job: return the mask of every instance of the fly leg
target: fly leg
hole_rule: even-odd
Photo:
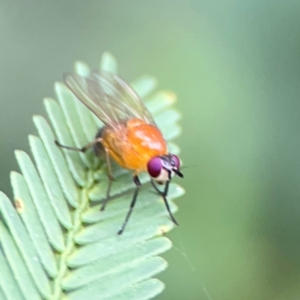
[[[153,180],[151,178],[151,183],[154,188],[163,198],[163,200],[165,204],[167,210],[171,219],[175,225],[179,225],[172,213],[168,202],[167,200],[167,196],[170,182],[170,178],[167,182],[166,180],[164,191],[162,192],[158,189]]]
[[[68,146],[63,145],[56,140],[55,139],[55,143],[58,147],[74,151],[85,152],[90,148],[94,146],[95,144],[100,143],[102,142],[102,138],[98,138],[96,139],[84,146],[80,148]]]
[[[102,138],[100,137],[102,133],[102,129],[101,128],[97,134],[96,139],[81,148],[67,146],[63,145],[56,140],[55,139],[55,144],[59,147],[73,151],[86,152],[89,148],[94,147],[94,152],[95,150],[96,154],[101,150],[102,152],[103,148],[99,149],[96,144],[98,143],[102,143]],[[102,205],[100,209],[102,211],[104,210],[106,205],[110,198],[110,194],[112,183],[114,180],[114,178],[112,174],[112,170],[110,160],[108,149],[104,148],[107,167],[108,169],[108,181],[109,181],[106,193],[106,199],[104,200]]]
[[[104,128],[105,127],[103,127],[99,129],[93,141],[84,146],[80,148],[76,147],[62,145],[61,143],[56,140],[55,139],[55,143],[58,147],[74,151],[85,152],[89,149],[93,147],[94,147],[94,149],[95,155],[99,155],[99,152],[103,151],[103,147],[102,142],[103,141],[102,136]]]
[[[103,202],[101,206],[100,211],[104,211],[106,206],[106,205],[110,199],[110,194],[112,183],[115,180],[112,174],[112,171],[110,159],[108,149],[105,148],[105,155],[108,172],[107,171],[108,181],[108,185],[106,193],[106,198]]]
[[[132,212],[137,199],[138,193],[141,186],[140,180],[139,179],[137,175],[134,175],[133,178],[133,180],[136,186],[132,200],[130,204],[130,207],[128,211],[125,219],[119,231],[118,230],[118,235],[121,235],[123,232],[126,226]]]
[[[164,193],[161,191],[159,189],[155,184],[153,179],[151,177],[151,184],[158,194],[162,196]]]

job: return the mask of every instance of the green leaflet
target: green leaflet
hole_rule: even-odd
[[[59,225],[58,221],[55,216],[53,208],[52,208],[47,194],[40,178],[34,166],[32,161],[26,153],[22,151],[15,151],[16,157],[20,168],[22,172],[30,193],[35,206],[38,212],[45,232],[51,244],[56,250],[60,252],[64,250],[64,241],[62,229]]]
[[[117,75],[118,67],[117,62],[115,58],[109,53],[108,52],[104,52],[102,55],[102,59],[101,59],[99,68],[100,70],[104,70],[109,72],[116,73]]]
[[[0,193],[0,210],[6,224],[0,222],[0,230],[1,246],[9,264],[19,284],[20,289],[22,289],[24,295],[32,295],[33,299],[38,299],[38,290],[47,300],[50,296],[50,284],[37,256],[34,246],[21,221],[8,198],[2,193]]]
[[[72,207],[77,207],[78,196],[78,192],[76,187],[72,178],[71,171],[75,168],[74,163],[75,159],[72,160],[73,157],[69,157],[69,152],[65,158],[54,142],[55,137],[50,127],[44,118],[36,115],[33,119],[35,125],[41,138],[54,170],[63,192],[67,200]],[[49,118],[53,120],[52,115],[60,112],[57,103],[48,99],[49,100],[45,100],[45,106],[49,116]],[[53,122],[56,125],[53,125],[54,128],[58,128],[60,133],[64,130],[64,126],[61,124]],[[79,168],[73,173],[83,172],[81,164]],[[69,169],[66,161],[66,160],[69,162]],[[58,111],[54,111],[56,107]],[[62,127],[58,126],[62,125]]]
[[[150,76],[144,76],[135,81],[131,84],[134,89],[141,98],[144,98],[148,96],[155,88],[157,84],[157,83],[156,79]]]
[[[164,270],[167,266],[166,261],[160,257],[152,257],[148,259],[135,264],[133,268],[129,267],[119,272],[114,273],[106,275],[106,280],[100,280],[96,282],[93,282],[83,288],[70,293],[65,299],[79,300],[84,299],[89,297],[93,299],[98,297],[94,295],[102,295],[97,299],[103,299],[114,296],[119,293],[127,286],[131,285],[149,278],[158,273]]]
[[[20,216],[24,224],[31,239],[38,256],[40,260],[42,265],[47,272],[49,276],[54,277],[56,276],[58,271],[57,268],[54,254],[52,250],[41,222],[31,197],[25,180],[22,175],[12,171],[11,176],[11,183],[13,187],[15,198],[15,202],[18,208],[19,207],[18,211]]]
[[[102,282],[106,280],[105,276],[108,274],[115,274],[125,269],[129,266],[132,268],[141,261],[145,260],[149,257],[157,255],[167,250],[171,247],[171,242],[166,238],[162,237],[147,241],[142,244],[136,245],[125,251],[120,252],[113,256],[113,259],[109,260],[106,256],[103,256],[94,263],[75,270],[70,277],[71,278],[66,277],[62,283],[63,288],[67,290],[76,288],[87,284],[100,278]]]
[[[21,151],[16,151],[16,157],[22,174],[11,172],[11,183],[13,188],[15,208],[5,195],[0,192],[0,293],[0,299],[16,300],[21,299],[81,299],[88,297],[92,299],[151,299],[165,288],[162,282],[151,277],[167,268],[167,261],[157,256],[171,248],[171,242],[161,235],[171,230],[174,226],[167,213],[164,203],[149,184],[149,178],[146,173],[139,177],[143,185],[130,220],[124,233],[120,237],[116,234],[124,219],[129,207],[134,187],[131,174],[114,163],[112,167],[115,178],[111,192],[112,199],[108,204],[105,211],[99,213],[100,201],[105,199],[107,184],[107,168],[102,157],[95,157],[92,151],[81,153],[58,148],[54,142],[55,138],[64,145],[81,147],[91,141],[102,124],[62,83],[56,82],[55,89],[58,101],[47,98],[44,102],[50,124],[42,116],[35,116],[33,120],[39,136],[29,136],[31,156]],[[172,106],[176,99],[174,93],[163,91],[153,93],[156,86],[156,80],[150,76],[144,76],[132,83],[138,95],[145,98],[145,103],[163,132],[172,152],[178,154],[180,149],[171,141],[180,134],[181,129],[177,124],[181,116]],[[110,53],[104,53],[100,65],[101,69],[116,73],[118,67],[115,59]],[[176,213],[177,207],[173,201],[185,192],[182,188],[172,182],[170,187],[168,200],[172,211]],[[91,68],[83,62],[77,61],[75,65],[75,71],[83,76],[89,74]]]
[[[4,254],[3,249],[0,249],[0,263],[1,267],[0,286],[1,288],[0,299],[14,299],[19,300],[23,299],[22,296],[21,291],[14,277],[14,275],[11,269],[10,268],[8,261]]]
[[[154,278],[152,279],[146,280],[126,287],[123,289],[118,292],[120,293],[104,298],[107,300],[114,300],[112,299],[125,300],[129,299],[132,300],[144,300],[149,299],[155,296],[160,293],[161,293],[164,288],[164,284],[160,281]]]

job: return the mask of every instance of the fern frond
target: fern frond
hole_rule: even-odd
[[[33,300],[38,299],[108,299],[150,299],[162,291],[164,287],[163,283],[153,277],[167,267],[167,262],[158,255],[171,248],[171,241],[162,235],[173,228],[162,199],[150,189],[149,178],[141,175],[141,182],[145,184],[124,234],[120,237],[116,233],[128,209],[134,186],[130,173],[113,164],[113,171],[117,181],[113,185],[111,195],[115,199],[108,204],[106,211],[99,212],[99,201],[105,198],[107,184],[106,167],[103,160],[94,156],[91,151],[85,154],[59,149],[54,143],[55,138],[65,145],[80,147],[92,140],[101,123],[61,82],[54,84],[58,101],[48,98],[44,101],[50,124],[42,116],[34,116],[33,120],[39,136],[30,135],[29,140],[32,157],[20,150],[16,151],[16,158],[22,173],[11,172],[11,180],[14,196],[14,204],[0,191],[0,299],[16,300],[21,299]],[[169,143],[173,153],[179,153],[178,147],[171,142],[181,132],[177,122],[181,116],[172,106],[176,98],[172,92],[164,91],[153,93],[157,81],[149,75],[131,83],[139,95],[144,98],[147,106],[154,116]],[[100,63],[100,68],[117,73],[117,63],[113,56],[105,52]],[[182,188],[172,182],[170,188],[169,197],[172,213],[178,209],[172,200],[185,193]],[[89,67],[84,63],[78,61],[75,65],[75,71],[82,75],[90,73]]]

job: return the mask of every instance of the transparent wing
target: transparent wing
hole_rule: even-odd
[[[132,118],[139,118],[150,124],[156,125],[152,116],[132,87],[122,79],[116,75],[108,72],[100,71],[102,72],[93,71],[87,78],[74,73],[66,73],[64,76],[64,81],[67,86],[79,100],[83,103],[105,124],[114,128],[117,128],[120,123]]]

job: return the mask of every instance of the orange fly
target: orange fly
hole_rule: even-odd
[[[161,132],[155,123],[152,116],[132,87],[117,75],[108,72],[100,71],[102,72],[93,71],[86,78],[75,73],[68,73],[64,75],[64,81],[67,86],[78,99],[83,103],[104,123],[104,127],[99,130],[94,140],[86,146],[79,148],[65,146],[56,141],[57,145],[66,149],[84,152],[92,146],[97,154],[99,147],[104,150],[108,172],[108,176],[109,182],[105,199],[101,207],[103,211],[110,197],[110,192],[113,180],[110,158],[114,160],[123,168],[133,171],[133,180],[136,186],[129,210],[123,223],[118,233],[120,235],[124,230],[131,214],[136,201],[141,184],[138,175],[142,172],[148,172],[151,178],[151,182],[156,191],[162,196],[167,210],[173,222],[178,225],[170,209],[167,199],[169,184],[174,174],[183,177],[183,175],[180,171],[180,163],[179,159],[176,155],[168,153],[166,141],[165,141]],[[158,189],[154,182],[165,185],[163,193]]]

